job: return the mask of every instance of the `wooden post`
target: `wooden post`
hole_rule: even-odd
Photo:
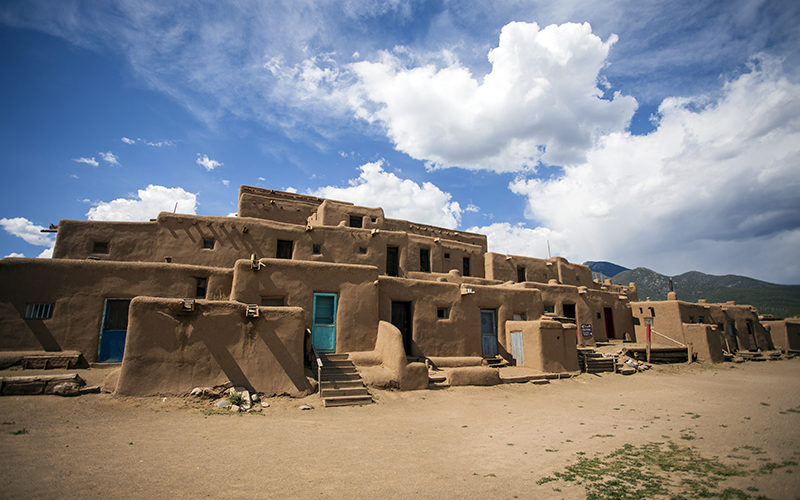
[[[651,360],[651,323],[647,321],[646,328],[646,360],[649,364]]]
[[[688,358],[687,363],[692,363],[693,361],[693,344],[691,343],[687,343],[687,348]]]

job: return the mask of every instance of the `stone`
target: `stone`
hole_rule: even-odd
[[[231,405],[230,407],[230,411],[233,412],[237,412],[241,411],[241,407],[237,405]]]
[[[245,390],[240,393],[242,398],[242,408],[246,410],[250,409],[252,406],[252,402],[251,397],[249,391]]]
[[[298,408],[301,410],[311,410],[314,408],[308,405],[302,405]]]
[[[74,382],[64,382],[56,384],[52,388],[51,394],[67,397],[71,397],[81,395],[81,386]]]
[[[215,403],[215,407],[220,408],[226,408],[232,405],[231,404],[230,401],[226,398],[224,398],[219,400]]]
[[[200,387],[196,387],[191,390],[190,395],[193,396],[198,397],[202,395],[203,391]]]
[[[531,383],[537,385],[545,385],[550,383],[551,382],[547,379],[535,379],[537,380],[532,380]]]
[[[264,408],[269,408],[270,406],[270,404],[262,401],[260,404],[261,407]]]
[[[637,372],[636,368],[628,366],[624,366],[619,369],[619,373],[623,375],[631,375],[636,373]]]
[[[262,411],[262,407],[259,405],[255,405],[247,411],[252,412],[260,412]]]
[[[101,392],[101,387],[99,386],[88,386],[80,388],[80,393],[81,395],[88,394],[96,394]]]
[[[251,399],[253,403],[257,403],[260,399],[260,397],[258,393],[254,393],[251,395]]]

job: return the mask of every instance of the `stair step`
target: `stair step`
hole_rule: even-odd
[[[428,379],[429,377],[429,382],[443,382],[447,379],[446,375],[430,375],[429,373]]]
[[[323,399],[331,397],[346,396],[370,396],[370,394],[366,388],[362,384],[360,387],[342,388],[338,388],[322,389],[321,396]]]
[[[438,389],[451,387],[449,383],[445,381],[441,382],[429,382],[428,387],[429,385],[429,389]]]
[[[323,361],[323,368],[334,367],[354,367],[354,365],[351,361],[347,360],[336,360],[330,361]]]
[[[352,388],[359,388],[364,387],[364,383],[360,380],[339,380],[321,381],[321,390],[333,389]]]
[[[320,353],[319,355],[324,364],[325,361],[335,361],[348,360],[350,356],[346,353]]]
[[[323,403],[325,407],[344,406],[369,404],[374,402],[370,394],[365,396],[336,396],[323,398]]]
[[[360,374],[356,372],[350,373],[330,373],[322,372],[322,381],[334,381],[332,380],[340,381],[350,381],[355,380],[360,381],[361,379]]]

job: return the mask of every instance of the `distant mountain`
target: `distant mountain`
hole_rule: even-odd
[[[628,271],[629,269],[619,265],[610,262],[602,261],[587,261],[582,264],[587,266],[591,269],[593,273],[599,273],[607,277],[613,277],[620,273],[624,271]]]
[[[711,302],[723,302],[733,300],[740,304],[754,305],[762,314],[771,314],[778,317],[800,316],[800,285],[784,285],[774,284],[742,276],[733,275],[715,276],[693,271],[673,277],[673,283],[678,299],[693,302],[703,298]],[[639,299],[644,300],[648,297],[654,300],[665,300],[669,289],[669,277],[642,267],[631,270],[627,270],[613,276],[613,282],[626,285],[632,281],[636,283]]]

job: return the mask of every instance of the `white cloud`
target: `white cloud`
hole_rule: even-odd
[[[297,193],[298,191],[297,189],[291,186],[290,186],[283,188],[283,191],[291,193]]]
[[[230,184],[230,180],[224,179],[222,179],[221,182],[224,186],[228,187]]]
[[[374,207],[382,207],[387,217],[396,218],[451,228],[455,228],[459,223],[462,210],[457,202],[451,200],[451,194],[442,191],[430,182],[419,184],[409,179],[402,179],[394,174],[384,171],[382,161],[367,163],[359,167],[361,172],[358,178],[350,180],[348,187],[341,187],[328,186],[317,189],[310,193],[322,197],[351,202],[361,206]]]
[[[263,182],[264,182],[267,180],[263,177],[259,176],[258,179],[258,181]]]
[[[147,146],[160,148],[161,147],[168,146],[172,146],[176,143],[172,140],[152,141],[139,139],[139,140],[144,142]]]
[[[477,213],[480,212],[480,207],[479,207],[476,205],[472,204],[468,204],[464,211],[473,213]]]
[[[543,227],[529,228],[521,224],[513,225],[505,222],[479,227],[472,227],[466,230],[487,235],[489,251],[499,253],[546,258],[548,257],[548,242],[554,255],[559,251],[559,247],[564,240],[564,235]],[[559,254],[571,260],[569,254]]]
[[[779,63],[768,58],[755,62],[752,70],[726,83],[718,101],[703,95],[693,99],[669,98],[660,105],[658,129],[646,136],[634,136],[620,131],[606,135],[588,153],[586,161],[566,166],[561,176],[547,179],[519,178],[510,184],[511,191],[527,197],[527,215],[540,225],[562,235],[561,244],[565,254],[595,260],[611,260],[627,266],[645,265],[665,273],[684,272],[689,267],[709,272],[726,273],[736,269],[752,269],[757,277],[781,282],[800,281],[800,262],[796,259],[800,229],[800,86],[782,76]]]
[[[136,143],[136,141],[127,137],[122,136],[121,141],[127,144],[131,145]]]
[[[53,244],[55,238],[52,233],[42,233],[41,231],[47,228],[37,225],[27,219],[22,217],[17,217],[13,218],[4,218],[0,219],[0,225],[4,230],[13,235],[21,238],[27,243],[38,246],[49,246]]]
[[[5,258],[24,257],[25,257],[24,254],[15,252],[13,252],[3,257]]]
[[[598,138],[607,133],[625,130],[637,106],[634,98],[604,91],[598,87],[598,79],[616,35],[611,35],[605,42],[592,33],[589,23],[553,25],[540,29],[536,23],[511,22],[502,28],[498,46],[487,55],[493,69],[485,76],[475,77],[468,68],[454,61],[439,69],[432,64],[407,68],[402,58],[395,54],[384,53],[379,62],[361,61],[350,66],[358,78],[362,99],[354,102],[357,116],[382,125],[397,149],[434,167],[458,167],[501,171],[514,171],[534,166],[540,161],[552,164],[580,161]],[[447,53],[442,59],[453,59]]]
[[[208,157],[208,155],[203,155],[201,156],[198,152],[196,163],[197,164],[203,167],[208,171],[211,171],[218,167],[222,166],[224,164]]]
[[[119,162],[117,157],[110,151],[106,152],[100,152],[98,153],[103,161],[113,166],[119,166]]]
[[[197,197],[195,193],[186,192],[182,187],[169,188],[157,185],[149,185],[144,189],[138,190],[136,198],[120,198],[107,202],[100,202],[87,212],[88,220],[123,221],[146,221],[157,216],[161,212],[174,212],[188,214],[196,214]]]
[[[86,164],[96,167],[100,164],[99,163],[95,158],[96,157],[79,157],[81,158],[77,158],[73,159],[74,162]]]
[[[53,253],[54,249],[55,241],[49,247],[45,249],[37,255],[37,258],[52,258]]]

